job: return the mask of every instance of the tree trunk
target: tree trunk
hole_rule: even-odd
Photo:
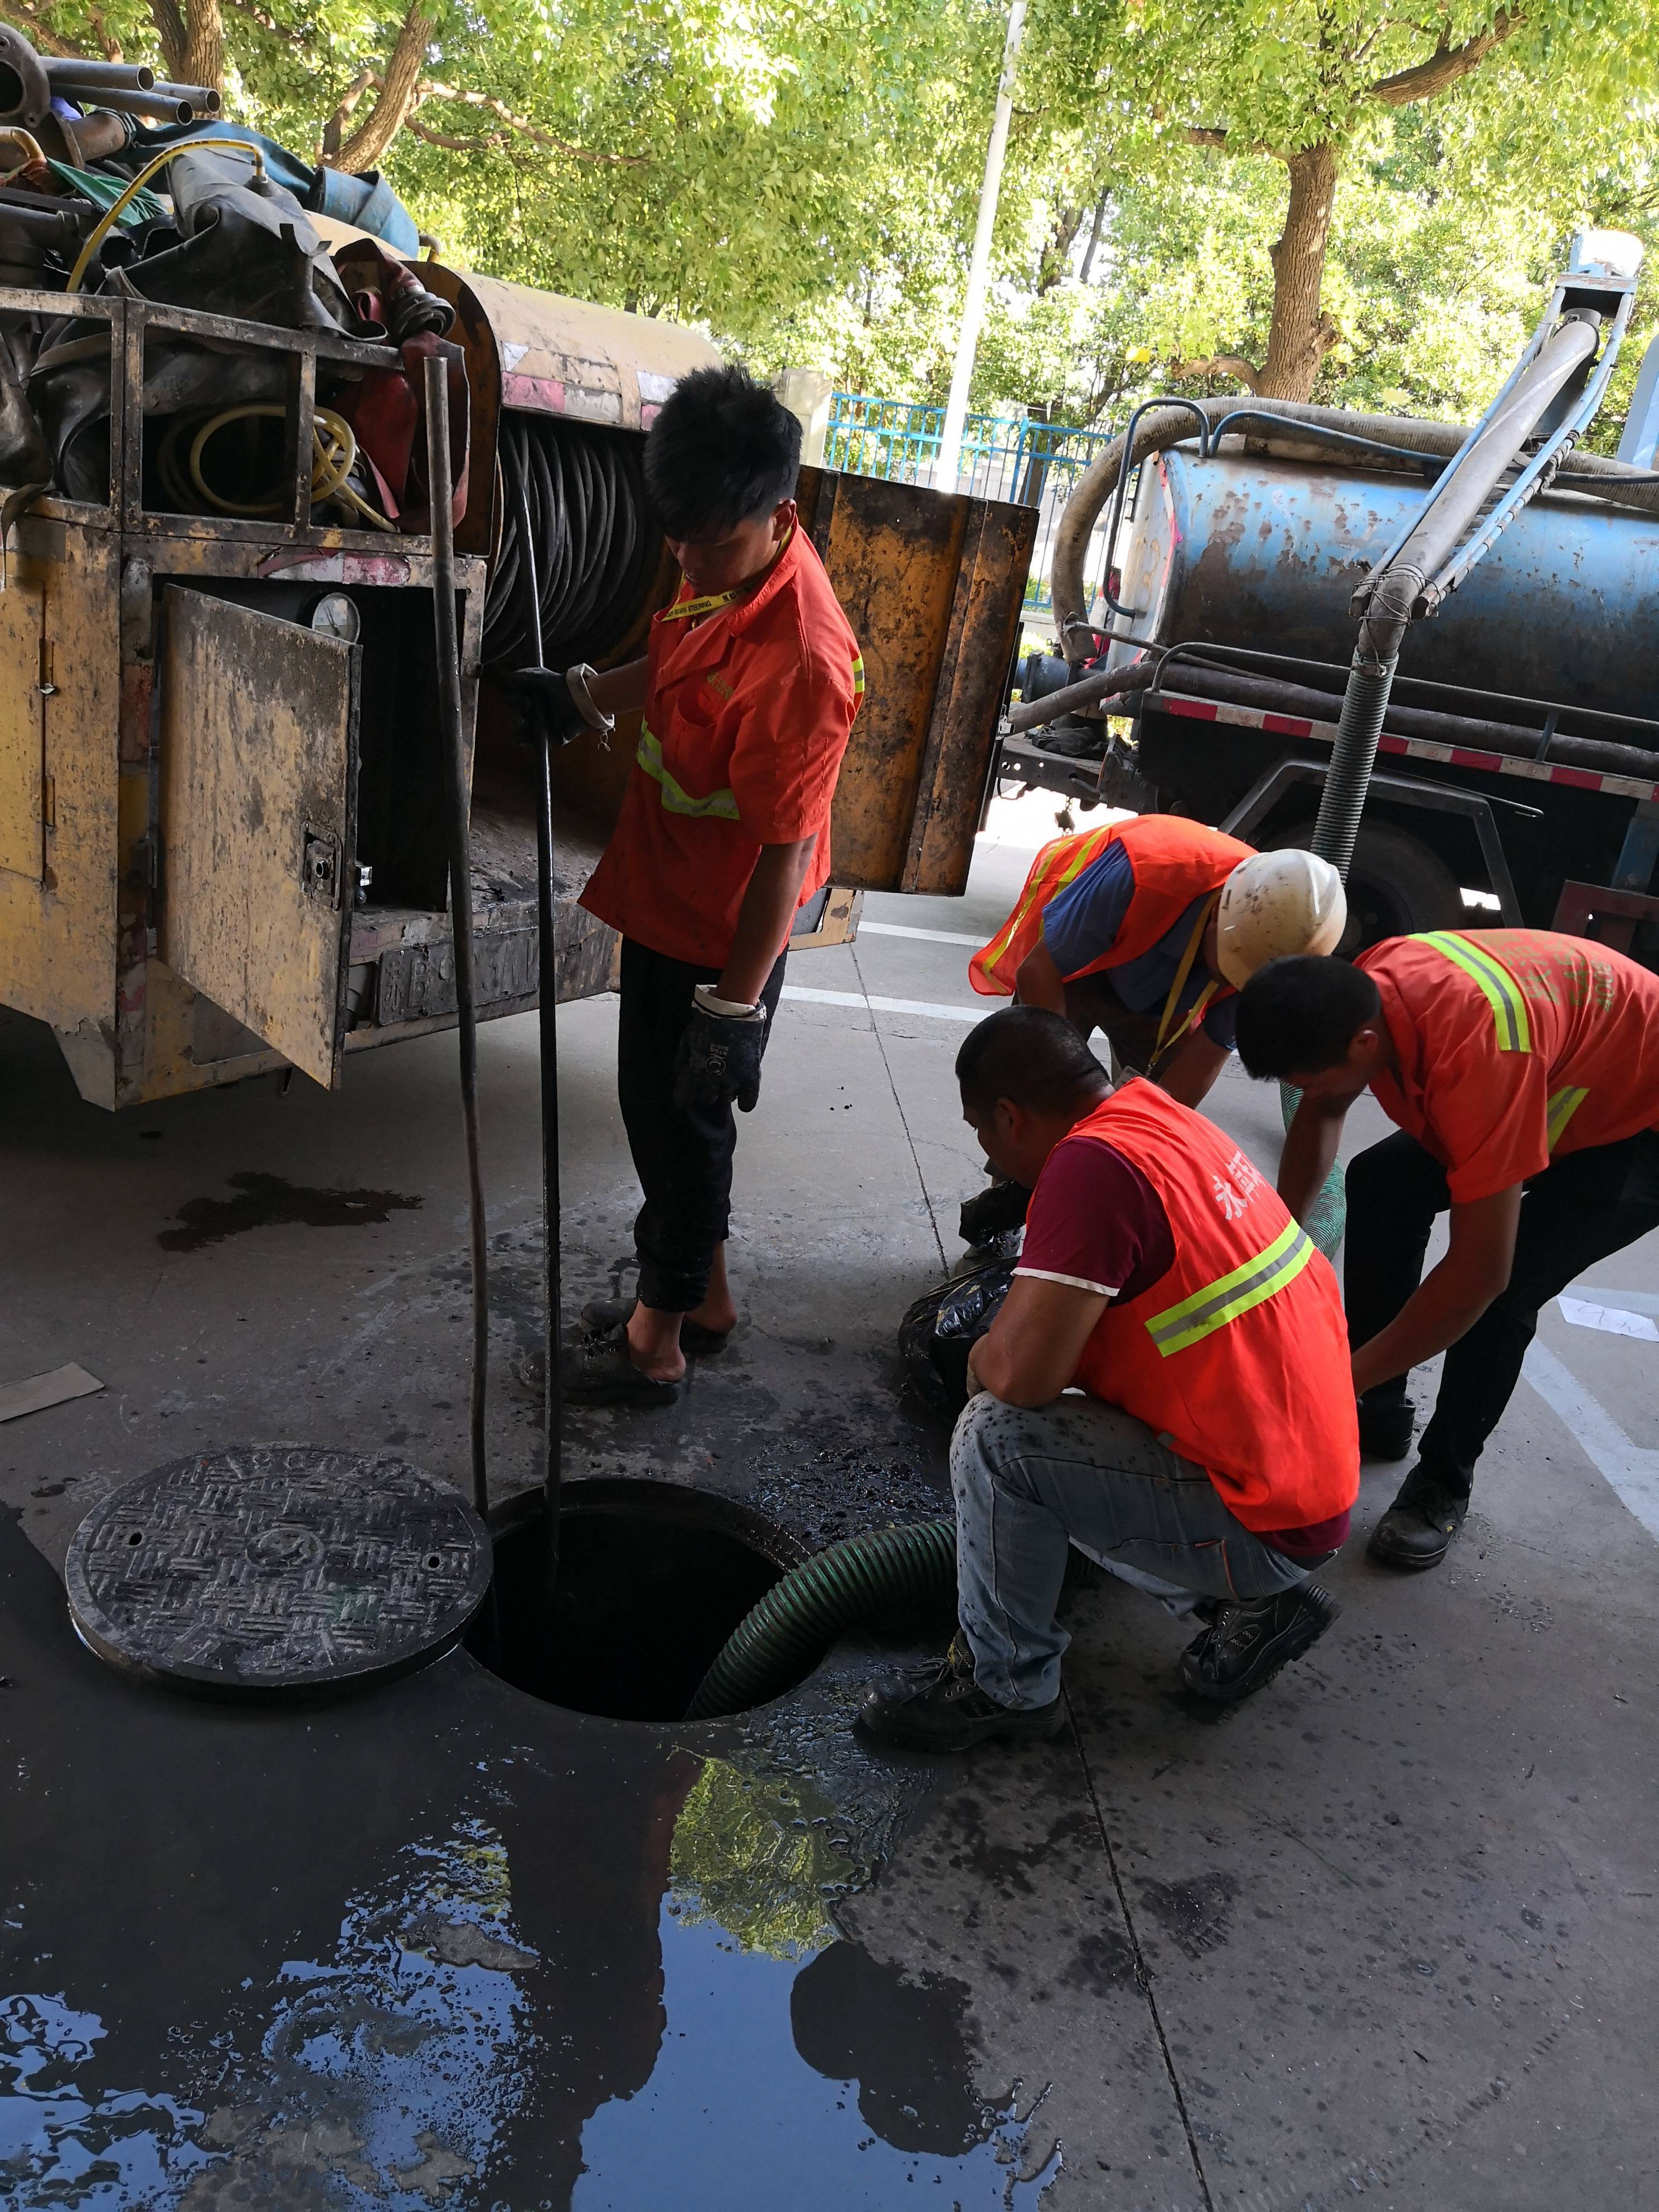
[[[220,0],[185,0],[187,37],[181,82],[222,91],[224,69],[224,37]]]
[[[373,110],[332,159],[331,166],[357,174],[375,167],[386,153],[419,101],[419,85],[425,66],[427,49],[435,28],[435,17],[422,11],[422,0],[412,0],[384,73]]]
[[[1286,157],[1291,187],[1283,233],[1271,250],[1274,289],[1268,347],[1255,389],[1260,396],[1306,402],[1310,398],[1325,356],[1341,335],[1331,318],[1321,313],[1320,299],[1339,170],[1335,148],[1328,143],[1300,149]]]
[[[224,65],[223,32],[221,0],[149,0],[150,12],[161,46],[167,76],[175,82],[222,90]]]

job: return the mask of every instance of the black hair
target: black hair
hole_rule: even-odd
[[[1276,958],[1261,968],[1244,986],[1237,1006],[1237,1047],[1243,1064],[1252,1078],[1282,1077],[1293,1072],[1311,1073],[1332,1068],[1343,1060],[1358,1030],[1377,1022],[1382,1007],[1378,988],[1367,973],[1334,956],[1301,955]]]
[[[1095,1097],[1110,1087],[1110,1077],[1071,1022],[1044,1009],[1015,1006],[994,1013],[974,1027],[960,1048],[954,1065],[964,1106],[981,1121],[1001,1098],[1038,1114],[1060,1113],[1077,1102],[1081,1093]]]
[[[775,507],[795,494],[803,434],[799,419],[738,365],[700,368],[681,379],[659,413],[646,441],[643,465],[647,498],[659,526],[667,538],[691,543],[720,538],[746,520]]]

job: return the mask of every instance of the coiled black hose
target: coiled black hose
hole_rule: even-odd
[[[557,668],[577,657],[597,661],[617,645],[632,625],[660,553],[661,538],[647,517],[638,443],[627,435],[561,419],[509,412],[503,415],[497,444],[504,496],[501,544],[485,605],[483,655],[489,664],[515,669],[528,664],[532,644],[520,579],[520,514],[527,510],[533,538],[543,646],[542,665]]]
[[[766,1703],[798,1682],[848,1626],[896,1612],[915,1612],[954,1602],[956,1587],[956,1531],[954,1519],[943,1518],[860,1534],[832,1545],[785,1575],[745,1616],[709,1668],[688,1710],[688,1719],[714,1718]]]

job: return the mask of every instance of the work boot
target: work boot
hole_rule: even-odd
[[[1449,1489],[1419,1462],[1405,1480],[1393,1504],[1376,1525],[1367,1546],[1367,1556],[1375,1561],[1401,1571],[1413,1571],[1432,1568],[1440,1563],[1468,1514],[1468,1497]]]
[[[956,1637],[934,1678],[918,1687],[900,1683],[870,1692],[859,1715],[864,1727],[881,1740],[920,1751],[961,1751],[995,1737],[1051,1739],[1064,1727],[1066,1717],[1060,1696],[1036,1709],[1009,1708],[997,1702],[976,1686],[972,1656],[963,1637]]]
[[[594,1336],[605,1336],[619,1328],[624,1328],[638,1301],[632,1299],[592,1300],[580,1309],[580,1320],[583,1328]],[[733,1332],[712,1330],[686,1317],[682,1320],[679,1340],[682,1350],[690,1356],[711,1356],[724,1349]]]
[[[1320,1586],[1308,1583],[1259,1601],[1224,1602],[1214,1609],[1209,1626],[1184,1651],[1180,1666],[1186,1686],[1198,1696],[1215,1703],[1235,1703],[1261,1688],[1290,1661],[1297,1657],[1333,1624],[1340,1611],[1339,1602]]]
[[[1414,1407],[1411,1401],[1402,1398],[1379,1401],[1363,1398],[1358,1401],[1358,1431],[1361,1457],[1393,1462],[1403,1460],[1410,1452],[1414,1426]]]
[[[679,1395],[680,1382],[654,1380],[635,1366],[629,1354],[625,1328],[620,1325],[604,1336],[591,1338],[562,1353],[560,1365],[562,1394],[567,1402],[582,1404],[622,1404],[653,1407],[672,1405]]]

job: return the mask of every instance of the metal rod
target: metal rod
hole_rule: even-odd
[[[489,1498],[484,1431],[489,1342],[488,1254],[478,1122],[476,997],[470,837],[470,791],[463,714],[453,520],[447,362],[434,354],[426,358],[424,388],[441,740],[444,752],[450,889],[454,948],[460,1085],[468,1176],[473,1330],[469,1401],[469,1428],[473,1502],[481,1516],[488,1512]]]
[[[210,87],[180,83],[166,80],[157,81],[154,88],[157,94],[186,103],[204,116],[215,116],[220,112],[222,104],[221,93]]]
[[[132,92],[100,88],[86,88],[86,100],[92,106],[166,125],[186,125],[196,119],[196,112],[191,102],[171,98],[158,91]],[[74,88],[64,85],[60,90],[71,94]]]
[[[560,1534],[562,1413],[560,1364],[562,1292],[560,1178],[556,1021],[556,957],[550,742],[544,728],[538,732],[537,830],[538,859],[538,1025],[544,1217],[544,1365],[543,1456],[546,1556],[545,1588],[550,1591],[556,1577]],[[544,646],[534,541],[524,467],[512,471],[517,511],[518,547],[532,666],[541,667]]]
[[[145,91],[152,90],[156,83],[155,72],[148,65],[70,57],[41,57],[41,64],[49,81],[57,89],[67,89],[77,86]]]

